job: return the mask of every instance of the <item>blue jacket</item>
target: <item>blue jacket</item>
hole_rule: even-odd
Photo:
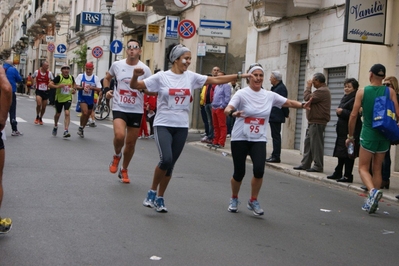
[[[17,90],[17,82],[21,82],[22,80],[22,79],[18,71],[14,66],[7,63],[4,63],[3,66],[4,69],[8,80],[10,83],[12,87],[12,91],[14,94]]]

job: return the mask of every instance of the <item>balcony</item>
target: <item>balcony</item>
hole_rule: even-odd
[[[44,4],[36,10],[35,13],[30,16],[27,21],[27,29],[28,35],[34,36],[43,33],[43,30],[47,32],[47,28],[51,26],[55,25],[56,20],[56,16],[59,10],[56,10],[56,6],[54,2],[55,1],[47,1],[42,3]]]
[[[322,0],[256,0],[252,2],[254,6],[264,5],[264,15],[274,17],[288,17],[306,14],[317,10],[321,8]]]
[[[144,5],[143,7],[136,6],[137,1],[135,0],[126,0],[122,5],[118,5],[117,8],[115,15],[115,18],[122,21],[123,25],[124,25],[129,28],[136,28],[147,24],[147,16],[148,12],[152,11],[152,8],[148,6]]]
[[[181,8],[175,5],[174,0],[144,0],[143,3],[147,6],[152,6],[153,11],[158,15],[162,16],[173,15],[177,15],[181,13],[185,9],[191,6],[191,4],[188,4],[185,8]],[[189,1],[188,1],[186,2],[191,2]]]

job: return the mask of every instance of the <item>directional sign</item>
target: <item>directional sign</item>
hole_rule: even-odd
[[[46,42],[50,43],[48,42],[54,42],[55,40],[54,36],[50,35],[46,36]]]
[[[165,21],[166,21],[165,34],[165,38],[176,39],[178,39],[178,25],[180,21],[180,18],[176,16],[166,16]]]
[[[219,37],[226,38],[230,38],[231,34],[231,30],[227,29],[221,29],[205,28],[201,27],[198,31],[198,35],[203,36]]]
[[[92,50],[92,56],[95,58],[100,58],[103,54],[103,49],[99,46],[95,46]]]
[[[195,35],[196,31],[196,27],[194,23],[192,21],[188,20],[183,20],[179,23],[178,28],[178,30],[179,36],[185,39],[187,39],[191,38]]]
[[[110,50],[113,54],[117,54],[121,52],[123,48],[123,46],[122,42],[118,40],[115,40],[111,42],[110,46]]]
[[[54,43],[49,43],[47,46],[47,50],[50,52],[54,52],[55,48],[55,47]]]
[[[57,47],[57,52],[62,54],[66,52],[66,46],[63,44],[59,44]]]
[[[226,29],[232,30],[231,29],[231,21],[215,20],[211,20],[201,19],[200,22],[200,27],[209,28]]]

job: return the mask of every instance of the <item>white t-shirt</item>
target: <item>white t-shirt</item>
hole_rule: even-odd
[[[243,117],[237,117],[233,128],[231,141],[238,141],[242,140],[256,142],[267,141],[267,131],[266,131],[272,107],[276,107],[280,108],[288,99],[276,93],[262,89],[256,92],[249,87],[246,87],[237,91],[229,102],[229,104],[239,111],[243,111]]]
[[[158,92],[157,103],[157,110],[154,122],[154,126],[162,126],[184,128],[189,128],[189,119],[190,101],[193,89],[200,88],[206,83],[207,76],[198,74],[191,71],[186,71],[182,74],[176,74],[169,70],[165,72],[161,71],[150,77],[144,80],[144,82],[149,92]]]
[[[114,90],[113,105],[113,110],[128,113],[135,113],[142,114],[144,111],[144,98],[142,93],[135,89],[130,89],[130,83],[135,67],[139,67],[144,69],[144,75],[138,77],[138,80],[141,80],[151,76],[151,72],[148,66],[143,63],[144,62],[139,61],[137,65],[132,66],[127,64],[125,59],[113,63],[109,71],[110,75],[116,77],[117,82],[117,86]]]

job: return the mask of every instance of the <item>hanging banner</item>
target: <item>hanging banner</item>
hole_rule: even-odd
[[[343,42],[354,42],[384,45],[385,43],[385,39],[387,0],[382,0],[378,1],[372,0],[346,0],[346,6]]]
[[[16,65],[20,63],[20,54],[15,53],[13,56],[13,64]]]

